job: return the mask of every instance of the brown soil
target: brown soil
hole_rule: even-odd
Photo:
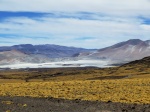
[[[88,79],[89,80],[105,80],[112,79],[110,80],[115,79],[122,79],[127,77],[129,76],[105,76],[103,77],[99,77]]]
[[[93,101],[95,102],[90,101],[72,100],[74,101],[68,100],[57,99],[51,98],[39,98],[21,97],[0,97],[0,112],[150,112],[150,104],[145,104],[141,105],[135,104],[114,103],[110,101],[108,102],[103,102]]]

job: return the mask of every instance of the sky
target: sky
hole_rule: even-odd
[[[89,0],[0,0],[0,46],[7,46],[19,44],[35,44],[33,45],[42,44],[54,44],[58,45],[79,47],[88,48],[101,48],[105,47],[124,41],[131,39],[135,39],[148,40],[150,39],[150,0]]]

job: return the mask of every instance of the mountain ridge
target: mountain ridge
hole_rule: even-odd
[[[70,57],[77,53],[82,52],[95,50],[93,49],[86,49],[82,48],[70,47],[57,45],[51,44],[36,45],[28,44],[19,44],[21,45],[6,46],[0,47],[0,52],[6,51],[17,50],[25,53],[26,54],[37,54],[44,55],[50,58],[57,58]]]

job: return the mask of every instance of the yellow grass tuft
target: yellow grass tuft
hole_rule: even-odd
[[[0,96],[21,96],[40,97],[50,97],[68,99],[73,99],[90,100],[97,101],[95,100],[102,101],[106,101],[130,103],[135,103],[150,104],[150,78],[145,79],[141,78],[143,79],[130,79],[110,80],[100,80],[80,81],[70,81],[50,82],[38,82],[18,83],[13,83],[15,84],[7,83],[2,83],[0,86]]]

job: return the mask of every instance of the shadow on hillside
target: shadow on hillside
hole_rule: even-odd
[[[123,79],[129,77],[127,76],[102,76],[104,77],[99,77],[87,79],[90,80],[105,80],[118,79]]]

